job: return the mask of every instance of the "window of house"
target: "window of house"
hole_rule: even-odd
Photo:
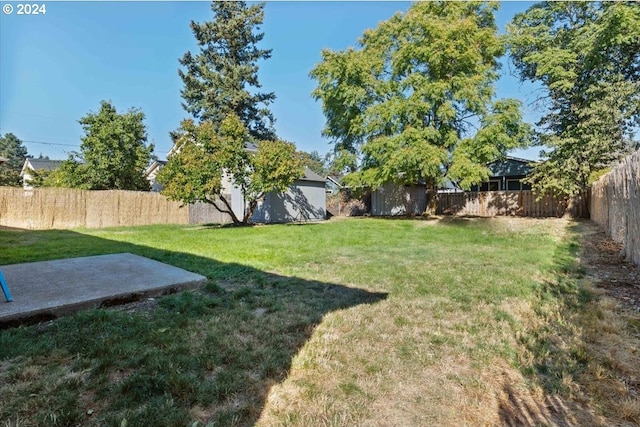
[[[507,190],[510,191],[519,191],[522,189],[522,185],[520,181],[518,180],[507,180]]]
[[[499,191],[500,189],[500,181],[498,180],[491,180],[490,182],[486,182],[482,183],[480,187],[480,191]]]

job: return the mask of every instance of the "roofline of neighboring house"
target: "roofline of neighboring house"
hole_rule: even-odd
[[[35,159],[31,157],[26,157],[25,161],[21,170],[20,175],[22,177],[26,174],[28,170],[37,171],[44,170],[51,171],[56,169],[65,161],[63,160],[39,159]],[[36,168],[32,162],[46,162],[48,166],[53,166],[51,167],[44,167]]]
[[[145,170],[144,175],[146,178],[155,169],[162,165],[166,165],[167,161],[165,160],[156,160],[148,166]]]
[[[0,157],[0,164],[4,163],[8,161],[8,159],[1,156]]]
[[[326,176],[326,180],[327,180],[334,184],[340,189],[346,188],[345,187],[345,186],[341,184],[335,179],[331,176],[327,175],[329,176]]]
[[[506,160],[512,160],[524,163],[538,163],[536,162],[538,161],[525,159],[513,156],[506,155]],[[496,160],[493,162],[495,162],[500,160]]]

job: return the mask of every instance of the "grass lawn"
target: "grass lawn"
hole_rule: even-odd
[[[308,225],[281,225],[234,228],[163,226],[64,231],[25,231],[0,229],[0,265],[13,263],[122,252],[134,253],[205,275],[210,279],[203,288],[125,306],[84,311],[46,323],[0,330],[0,426],[423,426],[538,425],[633,425],[640,422],[640,400],[628,395],[626,413],[612,403],[590,398],[590,381],[599,376],[607,381],[616,370],[587,352],[585,327],[599,315],[575,257],[579,248],[573,223],[562,220],[507,219],[411,220],[351,219]]]

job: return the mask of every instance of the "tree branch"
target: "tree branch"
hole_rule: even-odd
[[[230,204],[222,194],[219,194],[218,197],[223,203],[226,206],[227,210],[224,210],[217,206],[216,202],[212,200],[207,197],[206,200],[209,204],[213,205],[218,211],[222,213],[226,213],[230,215],[233,222],[236,225],[241,223],[238,219],[233,210]]]

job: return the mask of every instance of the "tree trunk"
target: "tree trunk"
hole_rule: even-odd
[[[234,225],[241,225],[242,223],[235,214],[230,204],[222,194],[219,194],[218,197],[222,201],[226,208],[226,210],[218,206],[215,201],[208,198],[207,197],[206,202],[214,206],[215,209],[222,213],[226,213],[230,216],[232,220]]]
[[[581,212],[581,218],[590,219],[590,188],[586,188],[588,189],[583,190],[581,196],[582,211]]]
[[[435,215],[437,208],[437,187],[434,181],[428,180],[426,187],[426,209],[425,213],[428,215]]]
[[[243,223],[244,225],[248,225],[251,218],[257,206],[257,204],[258,200],[262,198],[264,195],[260,195],[257,197],[249,201],[249,207],[247,211],[246,210],[245,215],[243,219]]]
[[[578,195],[568,196],[567,201],[567,206],[564,213],[563,218],[581,218],[588,219],[590,218],[589,205],[589,189],[585,190],[582,190]]]

